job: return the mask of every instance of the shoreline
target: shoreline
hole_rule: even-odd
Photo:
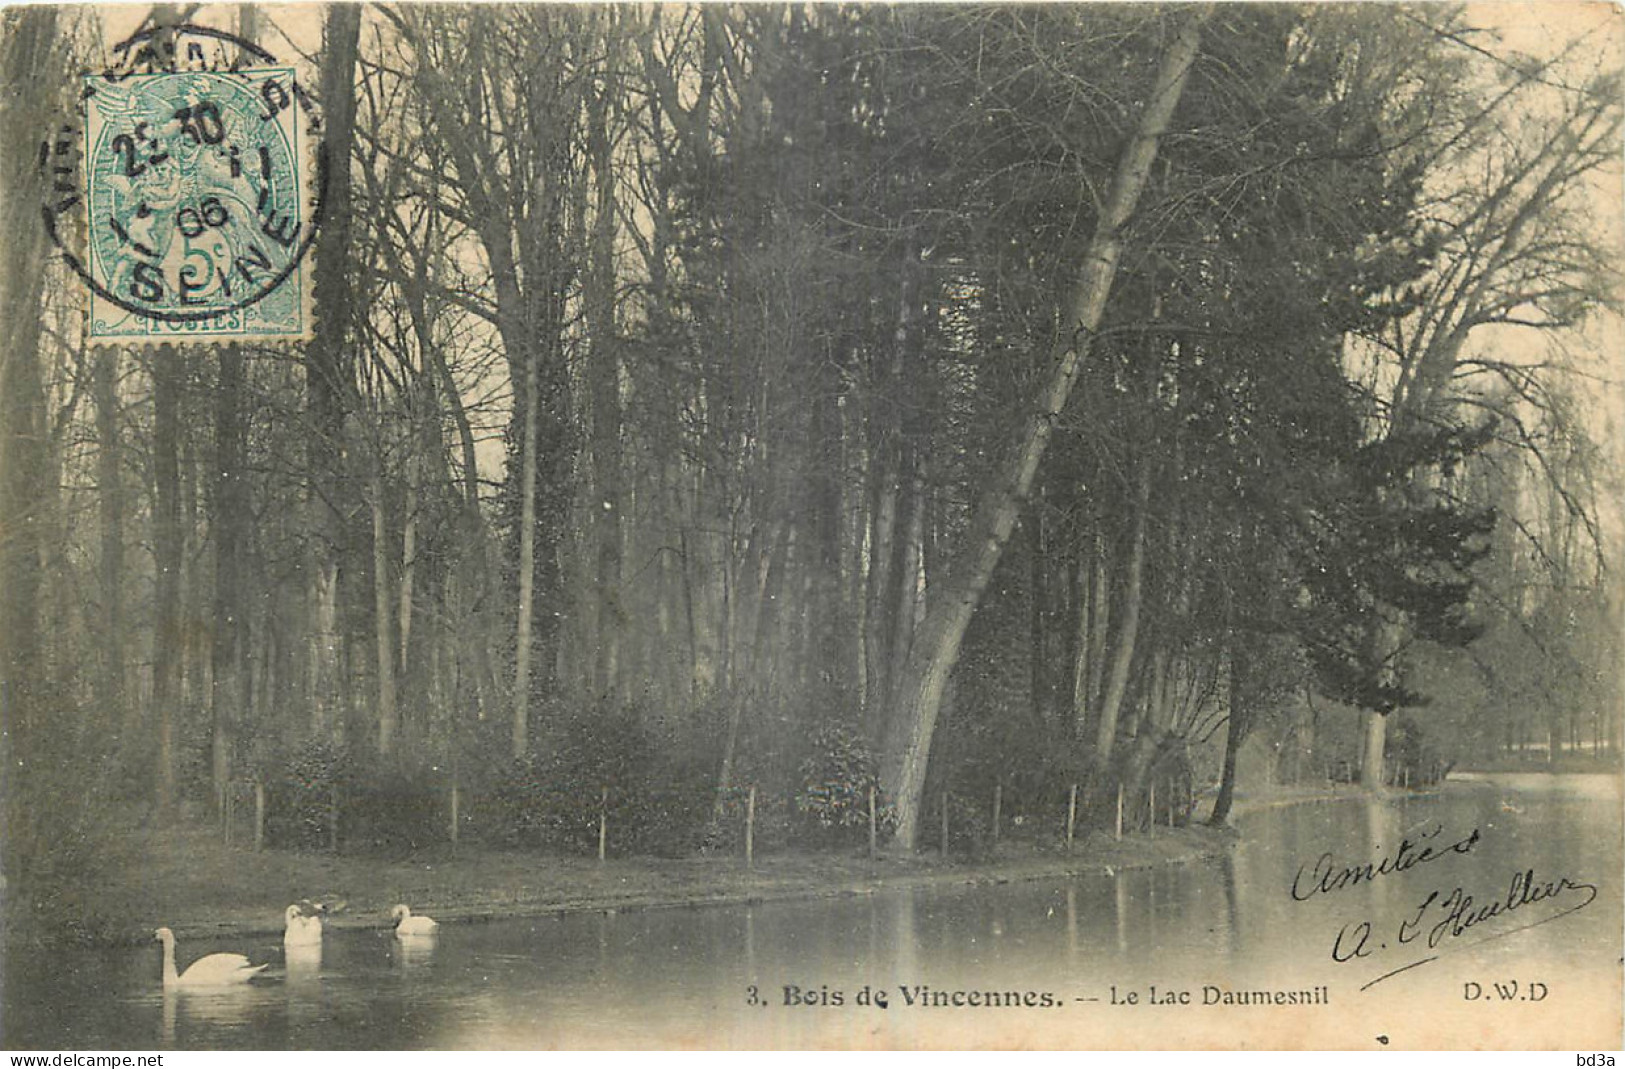
[[[1150,843],[1141,835],[1115,842],[1083,844],[1071,855],[1021,851],[1021,855],[944,862],[933,858],[906,858],[882,855],[874,862],[837,856],[841,862],[870,866],[869,879],[809,880],[774,872],[774,858],[763,859],[756,869],[724,869],[722,884],[740,883],[707,894],[679,897],[658,893],[564,901],[537,900],[516,902],[512,911],[500,912],[480,906],[466,908],[426,906],[424,910],[449,923],[483,923],[507,918],[738,906],[774,902],[861,897],[933,887],[977,887],[1094,876],[1200,862],[1221,857],[1239,841],[1233,830],[1198,827],[1163,830]],[[341,912],[326,923],[337,930],[377,928],[381,926],[364,920],[350,920]],[[1114,854],[1153,845],[1152,851],[1110,862],[1101,856],[1101,845],[1116,847]],[[828,855],[811,853],[785,856],[803,861],[835,860]],[[718,859],[716,865],[738,865],[736,859]]]
[[[511,918],[749,905],[777,901],[847,898],[934,887],[973,887],[1103,875],[1221,858],[1240,841],[1236,830],[1195,825],[1126,835],[1120,842],[1098,831],[1079,838],[1074,851],[1022,841],[1001,843],[996,853],[972,859],[881,853],[874,861],[854,852],[792,852],[758,855],[753,869],[736,857],[608,859],[472,848],[455,855],[443,850],[402,861],[359,855],[324,855],[226,849],[196,830],[158,834],[97,874],[99,887],[59,889],[33,906],[39,920],[12,915],[24,902],[5,901],[6,940],[129,946],[150,942],[155,927],[170,927],[181,941],[281,936],[287,904],[306,898],[344,903],[323,921],[332,930],[388,929],[390,907],[400,901],[446,924],[481,923]],[[143,869],[130,858],[170,860]],[[84,918],[80,924],[51,924],[65,915]]]
[[[1096,876],[1221,858],[1242,841],[1236,828],[1196,824],[1130,833],[1120,841],[1097,829],[1082,835],[1070,854],[1056,842],[1006,841],[982,857],[942,859],[929,849],[909,856],[882,851],[874,861],[857,851],[760,853],[752,869],[734,855],[673,859],[643,857],[597,859],[481,847],[428,850],[407,859],[226,848],[200,828],[129,837],[90,887],[57,888],[47,901],[32,904],[39,920],[11,915],[24,902],[5,902],[6,939],[126,946],[150,941],[153,928],[166,925],[187,941],[281,935],[285,906],[307,898],[345,903],[323,920],[334,931],[390,928],[389,909],[398,901],[448,924],[481,923],[510,918],[749,905],[768,902],[856,897],[934,887],[972,887]],[[1232,819],[1271,809],[1363,797],[1357,784],[1272,791],[1235,799]],[[81,923],[51,924],[66,915]]]

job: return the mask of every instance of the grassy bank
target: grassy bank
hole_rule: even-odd
[[[1339,783],[1301,784],[1274,785],[1254,791],[1238,792],[1232,808],[1232,816],[1241,816],[1249,813],[1294,805],[1327,802],[1365,797],[1369,792],[1359,784]]]
[[[1510,755],[1502,754],[1491,760],[1472,762],[1457,770],[1484,773],[1618,774],[1621,770],[1620,755],[1613,753],[1592,754],[1572,751],[1558,754],[1549,759],[1542,751]]]
[[[305,898],[330,898],[346,903],[328,922],[335,928],[385,926],[390,906],[402,901],[445,922],[465,922],[554,913],[747,903],[777,899],[851,896],[919,886],[993,884],[1183,863],[1220,855],[1236,840],[1233,832],[1193,826],[1130,836],[1119,842],[1099,833],[1080,840],[1073,851],[1024,843],[1002,843],[996,853],[978,860],[942,859],[931,853],[883,856],[871,862],[865,854],[800,852],[758,856],[752,869],[736,857],[677,859],[637,858],[607,860],[480,848],[424,853],[402,860],[227,848],[202,831],[171,831],[124,838],[91,878],[56,887],[31,902],[8,902],[7,919],[11,938],[69,938],[110,943],[151,939],[154,927],[169,926],[182,938],[280,932],[285,906]]]

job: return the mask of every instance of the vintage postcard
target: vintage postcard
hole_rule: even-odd
[[[0,843],[0,1047],[10,1051],[1068,1048],[1618,1051],[1622,1043],[1625,468],[1622,139],[1625,22],[1617,5],[1557,1],[1484,4],[31,4],[0,12]]]

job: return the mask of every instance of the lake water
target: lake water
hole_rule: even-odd
[[[318,961],[285,961],[278,937],[182,942],[178,962],[227,949],[273,964],[253,985],[214,993],[161,991],[159,946],[60,952],[48,960],[7,956],[0,1002],[0,1045],[10,1049],[301,1048],[519,1048],[622,1046],[1374,1046],[1495,1046],[1616,1047],[1620,1044],[1621,802],[1617,778],[1536,776],[1454,782],[1439,796],[1303,804],[1251,813],[1238,821],[1244,842],[1225,860],[1103,876],[991,886],[881,891],[860,898],[537,918],[444,927],[434,941],[407,945],[387,931],[330,931]],[[1308,894],[1317,858],[1330,851],[1329,872],[1392,854],[1404,838],[1437,848],[1471,838],[1465,851],[1323,894]],[[1445,903],[1458,887],[1475,900],[1467,916],[1498,900],[1504,907],[1453,936]],[[1293,995],[1291,1004],[1236,1005],[1235,992]],[[1551,895],[1503,909],[1526,883]]]

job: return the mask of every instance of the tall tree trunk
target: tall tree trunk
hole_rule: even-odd
[[[1092,532],[1085,540],[1077,565],[1077,595],[1076,602],[1077,628],[1072,676],[1072,726],[1074,738],[1086,738],[1093,702],[1093,673],[1092,668],[1094,652],[1095,604],[1100,595],[1099,585],[1094,579],[1096,555]]]
[[[101,525],[100,585],[103,628],[103,661],[97,682],[98,698],[109,724],[120,724],[121,749],[127,752],[139,737],[139,703],[125,701],[125,633],[123,588],[124,536],[123,522],[126,509],[123,487],[118,387],[120,352],[114,347],[105,347],[95,357],[93,392],[98,450],[97,459],[99,506]]]
[[[1029,594],[1029,707],[1035,724],[1047,723],[1050,710],[1048,679],[1046,594],[1047,584],[1046,534],[1042,508],[1044,493],[1041,484],[1037,492],[1039,507],[1029,511],[1023,524],[1028,534]]]
[[[1126,225],[1147,182],[1159,139],[1166,131],[1198,51],[1206,8],[1182,16],[1182,28],[1163,59],[1137,129],[1125,147],[1065,311],[1065,340],[1050,365],[1053,369],[1007,462],[978,496],[964,545],[939,595],[933,594],[893,705],[893,741],[887,753],[886,780],[896,797],[899,841],[912,849],[918,833],[930,746],[941,702],[969,620],[996,567],[1026,495],[1100,323],[1122,253]]]
[[[1360,783],[1367,790],[1380,791],[1386,787],[1386,741],[1388,721],[1386,714],[1371,709],[1365,711],[1365,727]],[[1378,625],[1371,641],[1377,652],[1373,657],[1378,660],[1392,660],[1398,656],[1394,653],[1404,644],[1401,625],[1393,621],[1384,621]]]
[[[900,599],[895,590],[904,554],[899,544],[899,528],[907,535],[909,503],[902,502],[911,478],[902,404],[906,372],[921,341],[918,307],[919,249],[912,235],[903,242],[899,272],[898,306],[892,344],[882,357],[874,373],[877,382],[870,395],[868,452],[870,485],[866,581],[861,642],[864,665],[865,718],[871,734],[879,738],[885,727],[883,718],[892,688],[897,614]]]
[[[533,350],[524,354],[523,389],[524,406],[520,489],[519,585],[515,633],[517,646],[512,701],[513,705],[511,751],[515,760],[523,759],[529,750],[529,725],[536,552],[536,490],[538,463],[540,404],[538,387],[540,354]]]
[[[208,700],[206,696],[212,681],[211,658],[212,640],[209,619],[212,606],[206,603],[200,563],[203,555],[200,548],[202,533],[200,495],[205,476],[199,446],[193,435],[183,430],[178,439],[181,550],[180,589],[180,629],[181,637],[180,705],[188,724],[196,723]],[[188,429],[191,423],[183,419],[181,426]],[[181,374],[184,387],[186,373],[183,367]]]
[[[886,676],[894,682],[902,676],[919,627],[919,603],[920,573],[924,551],[924,530],[926,499],[912,449],[904,449],[904,513],[906,520],[894,547],[893,594],[896,604],[892,619],[890,662]]]
[[[1145,716],[1143,726],[1146,733],[1158,735],[1167,727],[1171,719],[1169,714],[1170,680],[1171,668],[1169,655],[1165,645],[1160,640],[1152,651],[1147,669],[1149,680],[1149,689],[1146,700]]]
[[[892,564],[895,553],[898,477],[892,447],[883,444],[872,454],[874,467],[868,539],[868,560],[863,632],[865,671],[865,712],[870,731],[877,733],[881,725],[879,714],[884,709],[890,685],[891,641],[896,604],[892,591]]]
[[[685,621],[686,645],[689,663],[687,697],[690,703],[695,703],[700,697],[703,685],[702,668],[692,561],[693,544],[688,523],[684,519],[679,527],[679,576]]]
[[[391,575],[382,448],[381,441],[376,451],[370,483],[371,502],[377,673],[378,678],[377,745],[380,756],[388,756],[393,752],[398,721],[394,652]]]
[[[616,338],[615,261],[616,206],[614,165],[609,125],[612,87],[605,85],[589,96],[587,140],[594,185],[594,198],[588,282],[584,303],[592,349],[588,369],[592,430],[593,499],[591,503],[591,528],[595,540],[594,614],[591,691],[597,697],[614,691],[619,673],[620,637],[626,614],[621,602],[622,512],[620,369]]]
[[[1248,655],[1239,649],[1241,641],[1232,633],[1232,647],[1230,651],[1230,681],[1228,697],[1229,709],[1225,750],[1219,790],[1208,824],[1220,827],[1226,823],[1232,807],[1236,778],[1236,766],[1240,748],[1244,743],[1252,714]]]
[[[245,364],[241,346],[229,345],[221,348],[215,398],[212,545],[214,553],[215,578],[212,633],[210,702],[213,742],[214,789],[218,798],[227,787],[231,741],[237,723],[247,710],[247,620],[249,611],[244,589],[249,513],[243,404]]]
[[[37,156],[19,143],[0,155],[0,223],[10,261],[0,275],[0,791],[6,804],[6,871],[25,875],[14,853],[31,816],[30,808],[49,800],[36,789],[36,765],[46,764],[34,742],[43,729],[42,692],[46,681],[40,630],[40,579],[44,537],[44,516],[50,496],[46,402],[39,352],[42,300],[48,242],[38,214],[45,195],[44,168],[37,166]],[[14,7],[0,13],[0,127],[21,138],[24,131],[50,130],[63,78],[52,72],[58,61],[58,9],[50,5]]]
[[[1096,767],[1105,767],[1111,760],[1117,734],[1119,719],[1133,661],[1141,609],[1149,493],[1153,463],[1148,453],[1143,453],[1140,459],[1122,614],[1105,691],[1101,700],[1095,747]]]
[[[351,359],[346,348],[354,315],[353,292],[349,276],[352,223],[351,161],[355,112],[354,76],[360,24],[360,7],[336,3],[327,8],[320,85],[324,125],[326,207],[314,264],[318,310],[312,342],[307,351],[307,392],[313,432],[310,443],[308,517],[310,527],[309,594],[312,614],[308,687],[313,729],[325,733],[341,729],[336,713],[347,690],[338,667],[342,658],[337,608],[345,520],[327,502],[341,499],[343,441]]]
[[[233,343],[219,349],[215,397],[212,470],[208,479],[211,504],[210,530],[214,572],[208,703],[211,730],[212,786],[217,802],[223,802],[229,786],[233,742],[239,722],[250,712],[252,679],[249,664],[249,604],[245,594],[249,513],[246,430],[244,425],[245,355],[243,348]],[[249,44],[257,41],[257,9],[248,4],[238,10],[238,35]],[[247,63],[250,57],[240,52],[239,59]]]
[[[837,376],[829,373],[833,366],[828,360],[819,362],[820,373],[814,375],[809,429],[811,449],[807,456],[812,468],[808,482],[810,545],[803,554],[810,602],[802,616],[811,632],[807,651],[814,703],[832,711],[845,708],[850,697],[843,692],[849,680],[843,655],[851,624],[845,619],[841,572],[840,420]]]
[[[767,558],[759,572],[759,584],[755,588],[757,606],[754,615],[754,629],[748,663],[731,699],[712,820],[720,819],[726,799],[734,784],[738,742],[744,714],[749,702],[771,700],[770,674],[766,666],[770,659],[769,648],[777,636],[781,617],[780,606],[782,590],[793,540],[791,526],[785,522],[771,540]]]
[[[438,440],[431,442],[419,439],[419,444],[406,460],[406,484],[402,523],[402,560],[398,599],[398,649],[400,664],[404,673],[410,673],[411,634],[414,611],[414,591],[417,568],[417,537],[420,496],[419,485],[423,478],[424,455],[420,450],[439,446]],[[438,409],[432,404],[427,409],[435,415],[422,417],[438,419]]]
[[[151,357],[154,407],[153,454],[154,501],[152,534],[156,569],[152,660],[152,700],[157,719],[158,749],[156,776],[158,805],[162,813],[169,814],[175,801],[176,781],[175,739],[179,716],[182,645],[180,586],[183,559],[179,459],[179,404],[181,388],[181,360],[174,345],[159,345]]]
[[[1385,757],[1387,716],[1375,710],[1367,710],[1365,714],[1365,731],[1363,743],[1363,761],[1361,769],[1361,785],[1370,790],[1379,791],[1385,787],[1386,762]]]
[[[1092,535],[1090,562],[1092,573],[1092,597],[1086,689],[1089,717],[1098,718],[1100,705],[1105,688],[1108,643],[1113,616],[1111,573],[1116,562],[1111,560],[1106,535],[1097,516]],[[1080,723],[1080,730],[1087,730],[1088,724]]]

